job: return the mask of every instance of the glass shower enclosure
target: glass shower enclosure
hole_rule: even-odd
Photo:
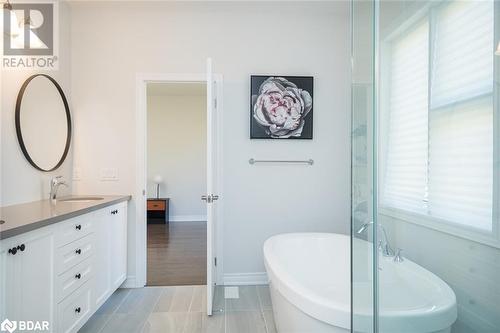
[[[500,158],[500,2],[492,0],[402,1],[375,1],[353,0],[351,4],[352,116],[351,122],[352,170],[352,237],[351,248],[352,270],[352,332],[411,333],[500,333]]]

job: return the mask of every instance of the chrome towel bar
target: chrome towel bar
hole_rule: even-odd
[[[278,163],[297,164],[305,164],[312,165],[314,164],[314,160],[313,159],[303,160],[257,160],[253,158],[252,158],[248,161],[250,165],[253,165],[257,163]]]

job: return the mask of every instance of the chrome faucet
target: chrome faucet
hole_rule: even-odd
[[[385,228],[382,225],[378,224],[376,225],[382,230],[383,234],[383,240],[379,241],[378,248],[382,253],[383,256],[388,257],[394,256],[394,251],[390,245]],[[357,234],[360,234],[366,230],[369,226],[373,226],[374,222],[370,221],[365,223],[357,230]]]
[[[60,186],[62,185],[66,187],[68,187],[68,184],[64,181],[62,176],[57,176],[53,178],[52,178],[50,182],[50,198],[52,201],[56,201],[57,197],[57,192]]]

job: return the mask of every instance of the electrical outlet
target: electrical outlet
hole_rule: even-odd
[[[116,168],[101,168],[100,173],[100,180],[103,181],[117,181],[119,180],[118,173],[118,169]]]

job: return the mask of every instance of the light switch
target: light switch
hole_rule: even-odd
[[[116,168],[101,168],[100,173],[100,177],[101,181],[118,181],[119,177],[118,176],[118,169]]]

